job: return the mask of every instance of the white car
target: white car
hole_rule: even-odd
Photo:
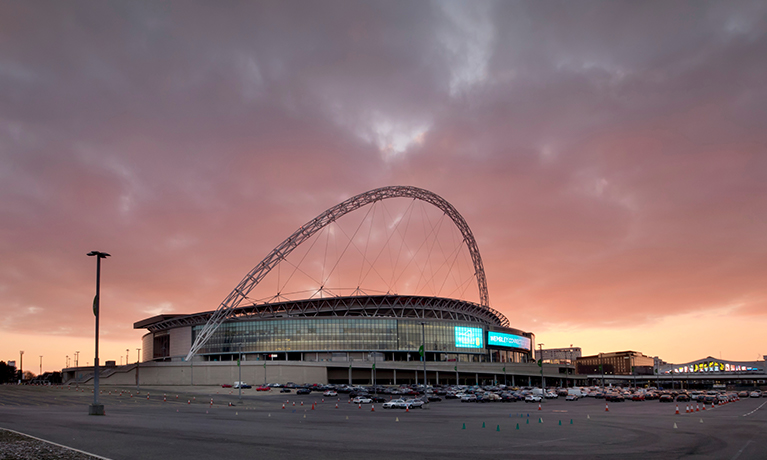
[[[328,390],[323,393],[323,396],[330,397],[336,396],[338,395],[336,391],[334,390]]]
[[[541,395],[529,394],[525,397],[525,401],[526,403],[533,402],[541,402],[542,400]]]
[[[405,408],[407,403],[406,403],[404,399],[394,399],[387,402],[383,403],[383,409],[400,408]]]
[[[753,398],[759,398],[762,396],[762,392],[758,390],[757,390],[750,392],[750,397]]]
[[[545,398],[550,399],[556,399],[558,398],[558,394],[555,392],[547,392],[545,396]]]
[[[410,399],[405,401],[406,407],[409,408],[419,408],[423,409],[424,403],[425,402],[419,399]]]
[[[352,401],[353,404],[368,404],[372,403],[372,399],[368,397],[360,396],[356,396]]]

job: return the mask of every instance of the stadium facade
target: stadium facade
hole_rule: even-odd
[[[534,341],[534,334],[505,326],[506,318],[498,312],[470,302],[436,297],[382,295],[323,298],[239,307],[222,323],[197,354],[198,361],[256,361],[343,362],[372,359],[396,362],[420,361],[423,346],[427,362],[521,363],[530,362]],[[150,331],[143,338],[143,361],[182,361],[213,312],[205,312],[191,315],[160,315],[137,322],[134,328],[146,328]]]

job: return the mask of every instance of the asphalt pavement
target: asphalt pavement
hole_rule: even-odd
[[[454,399],[430,403],[426,410],[383,409],[380,404],[360,406],[348,403],[348,397],[324,398],[318,392],[308,395],[256,393],[255,389],[244,390],[240,401],[236,390],[208,387],[168,387],[144,388],[137,394],[135,388],[105,388],[99,398],[106,408],[106,416],[88,416],[88,405],[93,401],[92,387],[75,388],[0,386],[0,426],[111,459],[163,459],[232,458],[295,459],[482,458],[513,455],[529,458],[582,458],[665,459],[688,458],[713,459],[767,459],[767,398],[745,399],[722,406],[685,414],[685,403],[680,404],[680,414],[675,414],[675,405],[655,401],[610,403],[606,412],[604,400],[588,398],[577,401],[549,400],[540,405],[524,403],[462,403]]]

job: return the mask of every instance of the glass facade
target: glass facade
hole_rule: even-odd
[[[199,352],[203,354],[235,353],[240,351],[244,353],[358,351],[418,351],[422,343],[422,330],[425,338],[426,350],[430,352],[455,353],[486,353],[481,343],[477,348],[456,347],[455,328],[468,327],[477,328],[477,323],[450,321],[427,321],[423,327],[419,319],[365,318],[356,317],[352,318],[314,318],[238,321],[224,322]],[[192,335],[193,341],[204,326],[193,326]]]

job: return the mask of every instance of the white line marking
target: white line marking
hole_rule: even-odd
[[[742,454],[745,449],[752,441],[753,440],[749,440],[731,459],[731,460],[735,460]]]
[[[5,428],[0,428],[0,429],[20,435],[24,436],[43,442],[63,448],[69,450],[84,454],[101,460],[111,460],[111,459],[77,449],[50,441],[33,436],[28,434]]]

